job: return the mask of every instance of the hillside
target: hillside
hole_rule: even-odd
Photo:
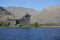
[[[38,11],[34,9],[21,7],[5,7],[5,9],[6,9],[13,14],[14,14],[16,19],[20,19],[21,18],[27,13],[31,15],[31,23],[34,23],[36,21],[34,16],[38,15]],[[37,13],[37,14],[36,15],[36,13]]]
[[[50,6],[52,7],[48,7],[41,11],[39,15],[36,16],[37,18],[38,23],[42,24],[47,23],[60,23],[60,6]]]
[[[0,7],[0,20],[2,18],[7,19],[5,18],[4,17],[4,16],[8,18],[9,16],[9,19],[14,19],[14,17],[12,13],[11,13],[7,10],[2,7]]]

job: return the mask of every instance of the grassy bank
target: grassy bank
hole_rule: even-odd
[[[12,25],[8,22],[4,22],[0,23],[0,28],[60,28],[60,25],[56,24],[52,23],[54,24],[50,23],[42,24],[38,24],[37,22],[33,24],[22,24]]]

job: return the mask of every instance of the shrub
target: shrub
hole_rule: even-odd
[[[4,22],[4,24],[2,24],[6,27],[9,27],[10,26],[10,22]]]
[[[39,27],[39,24],[37,22],[33,25],[36,27]]]

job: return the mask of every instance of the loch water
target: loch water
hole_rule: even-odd
[[[0,28],[0,40],[60,40],[60,28]]]

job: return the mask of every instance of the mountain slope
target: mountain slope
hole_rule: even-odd
[[[60,6],[52,6],[47,8],[46,8],[40,12],[40,14],[36,16],[37,18],[38,23],[42,24],[47,23],[60,23]]]
[[[7,10],[2,7],[0,7],[0,19],[1,17],[5,19],[7,19],[3,17],[5,16],[10,19],[14,19],[14,17],[12,13],[11,13]]]
[[[20,19],[21,18],[27,13],[31,15],[31,23],[35,22],[34,18],[35,20],[34,15],[35,17],[38,13],[37,12],[39,11],[29,8],[19,7],[5,7],[5,9],[6,9],[13,14],[14,14],[16,19]],[[37,14],[36,14],[36,13],[37,13]]]

